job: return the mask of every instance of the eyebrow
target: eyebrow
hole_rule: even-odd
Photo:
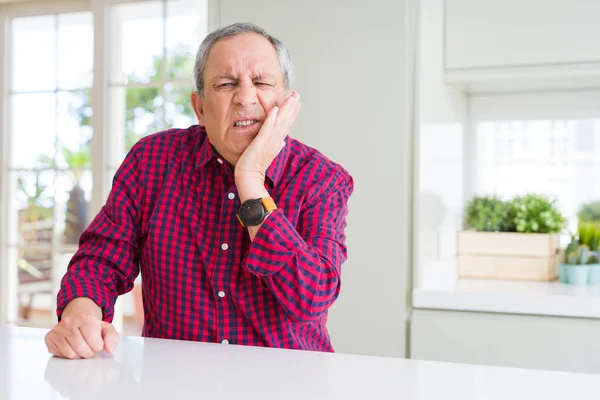
[[[239,79],[238,78],[234,76],[229,74],[224,74],[226,75],[220,75],[214,78],[213,82],[218,80],[221,79],[227,79],[236,81]],[[273,80],[275,79],[272,75],[268,74],[258,74],[252,79],[255,80],[260,80],[264,79]]]
[[[213,82],[220,79],[224,79],[237,80],[237,78],[232,75],[222,75],[215,77],[213,80]]]
[[[254,79],[260,80],[263,79],[267,79],[274,80],[274,77],[272,75],[268,74],[262,75],[264,74],[258,74]]]

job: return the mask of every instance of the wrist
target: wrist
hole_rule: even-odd
[[[236,180],[236,185],[238,192],[239,198],[242,203],[247,200],[268,197],[269,194],[264,185],[264,182],[256,181],[240,181]]]
[[[66,305],[64,309],[61,317],[64,318],[70,316],[70,315],[83,314],[91,315],[99,320],[103,320],[103,312],[101,307],[95,303],[92,299],[84,297],[80,297],[72,300]]]

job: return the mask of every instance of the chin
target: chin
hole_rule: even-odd
[[[240,143],[240,142],[232,144],[231,147],[232,153],[239,157],[240,156],[241,156],[248,147],[250,145],[251,141],[246,142],[248,143]]]

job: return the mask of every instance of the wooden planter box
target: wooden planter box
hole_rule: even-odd
[[[473,278],[540,281],[551,281],[557,279],[557,271],[560,260],[559,249],[559,235],[550,234],[511,233],[462,231],[457,234],[458,262],[458,275],[462,278]]]

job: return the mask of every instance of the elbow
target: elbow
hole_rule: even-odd
[[[337,299],[340,293],[341,287],[340,280],[336,279],[334,283],[326,290],[315,294],[310,301],[301,302],[299,305],[292,310],[288,310],[288,315],[291,321],[291,322],[301,324],[314,322],[322,318],[331,306]]]

